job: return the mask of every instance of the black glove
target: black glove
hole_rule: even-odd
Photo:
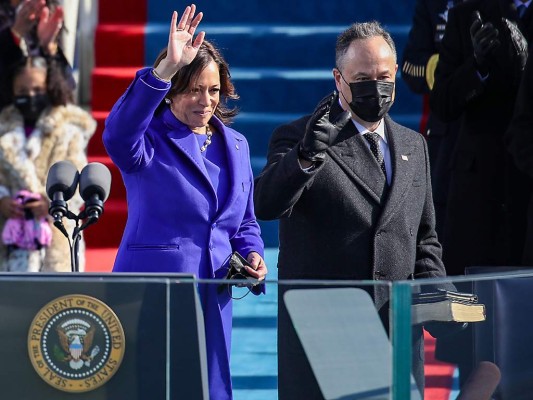
[[[351,118],[351,114],[345,110],[333,119],[335,120],[330,120],[330,113],[331,105],[338,101],[338,95],[332,95],[322,101],[316,109],[311,117],[307,122],[305,134],[299,148],[299,156],[304,159],[311,162],[319,162],[324,160],[325,156],[325,152],[335,141],[339,133]]]
[[[512,60],[517,60],[517,63],[512,63],[517,66],[520,72],[524,71],[525,66],[528,56],[528,45],[527,41],[517,26],[515,22],[510,21],[504,17],[503,20],[504,24],[509,31],[511,39],[513,51]]]
[[[474,20],[470,28],[470,33],[473,46],[475,59],[479,72],[483,75],[487,75],[489,71],[489,65],[495,49],[500,45],[500,41],[498,39],[499,33],[497,29],[490,23],[483,24],[479,11],[474,11]]]

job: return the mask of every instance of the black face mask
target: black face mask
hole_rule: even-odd
[[[385,114],[389,111],[393,103],[393,97],[395,82],[371,80],[349,83],[345,81],[350,87],[352,97],[352,101],[348,104],[353,112],[364,121],[371,122],[376,122],[382,119]]]
[[[36,121],[42,112],[49,104],[49,100],[47,94],[39,94],[31,96],[27,95],[17,96],[14,97],[14,104],[21,113],[23,117],[25,122],[32,123]]]

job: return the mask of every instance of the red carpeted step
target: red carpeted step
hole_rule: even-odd
[[[98,125],[95,133],[88,146],[89,162],[102,162],[111,170],[112,180],[110,195],[104,206],[104,212],[99,221],[84,232],[87,245],[87,256],[86,271],[91,272],[106,272],[111,270],[116,253],[116,249],[119,245],[127,218],[127,207],[125,189],[119,172],[108,157],[102,142],[102,134],[105,119],[113,105],[131,82],[136,70],[144,64],[145,43],[144,36],[147,17],[147,0],[115,0],[111,1],[100,1],[98,5],[99,21],[95,35],[95,66],[109,68],[96,68],[93,73],[91,108]]]
[[[89,227],[84,231],[85,239],[88,248],[114,247],[118,247],[125,227],[127,216],[127,205],[126,200],[109,200],[104,203],[104,212],[97,223]]]
[[[436,360],[434,356],[436,340],[425,331],[424,332],[424,339],[425,361],[424,369],[425,377],[425,387],[424,400],[449,400],[452,385],[453,375],[455,367],[453,365]]]
[[[132,81],[138,69],[137,67],[120,68],[112,67],[98,67],[93,69],[92,76],[92,109],[99,110],[110,110],[115,103],[120,98]]]
[[[85,272],[111,272],[117,252],[117,248],[90,248],[86,250],[85,256],[86,258],[86,263]]]
[[[99,24],[110,23],[127,23],[131,24],[136,23],[144,24],[147,20],[147,0],[107,0],[105,1],[99,1],[98,4]]]
[[[145,26],[140,24],[136,25],[127,24],[107,24],[97,26],[95,34],[95,65],[101,67],[114,67],[118,66],[127,67],[144,65],[145,41],[144,37],[145,33]],[[117,51],[117,49],[122,49],[122,51]]]
[[[113,163],[109,157],[103,156],[89,156],[88,162],[98,162],[103,164],[110,170],[112,179],[111,184],[111,188],[108,200],[124,200],[126,197],[126,190],[119,169]]]

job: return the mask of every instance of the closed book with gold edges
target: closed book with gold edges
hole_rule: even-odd
[[[421,324],[432,321],[453,322],[478,322],[486,320],[485,305],[477,303],[477,296],[467,293],[462,293],[440,290],[436,292],[416,294],[413,295],[412,316],[412,324]]]

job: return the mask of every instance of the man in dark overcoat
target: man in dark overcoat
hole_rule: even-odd
[[[436,229],[440,242],[445,237],[447,206],[451,173],[454,157],[454,151],[460,126],[460,119],[447,122],[442,121],[429,107],[429,95],[434,86],[435,76],[435,71],[438,61],[442,42],[451,9],[464,1],[462,0],[417,0],[413,22],[403,54],[402,69],[402,78],[413,92],[423,95],[423,112],[420,132],[426,137],[430,162],[432,187],[436,219]],[[458,365],[460,387],[471,373],[473,356],[471,339],[472,331],[470,326],[459,334],[442,337],[437,341],[435,355],[437,359]],[[467,283],[457,283],[458,288],[463,291],[468,292],[472,291],[471,285]],[[443,254],[447,252],[443,244]]]
[[[514,115],[506,134],[507,146],[518,168],[528,175],[530,188],[533,182],[533,57],[527,61],[520,89],[517,96],[516,105]],[[527,231],[522,261],[524,266],[533,266],[533,197],[530,191],[529,198],[529,207],[527,215]]]
[[[430,161],[433,196],[436,218],[436,229],[440,241],[444,236],[446,211],[452,154],[455,146],[459,125],[457,120],[445,123],[434,113],[429,110],[429,96],[434,84],[434,73],[438,62],[441,43],[448,19],[449,10],[457,4],[461,4],[463,0],[416,0],[413,21],[404,50],[402,60],[402,79],[413,92],[423,95],[423,109],[420,127],[420,132],[426,137]]]
[[[267,164],[255,183],[254,199],[257,217],[261,219],[280,219],[280,245],[278,265],[280,280],[305,279],[346,280],[402,280],[414,278],[441,277],[445,275],[441,257],[441,247],[437,239],[426,142],[421,135],[394,122],[387,113],[393,102],[397,61],[395,46],[391,36],[376,22],[354,24],[338,36],[336,48],[336,68],[332,69],[337,91],[323,100],[313,113],[276,129],[270,141]],[[283,301],[285,286],[280,285],[278,307],[278,381],[279,399],[322,399],[320,391],[292,325]],[[419,326],[414,329],[413,372],[419,388],[423,388],[423,360],[422,331]],[[376,306],[387,328],[388,293],[377,290],[373,293]]]
[[[529,190],[528,180],[517,169],[505,147],[503,138],[511,118],[518,88],[527,56],[527,39],[531,38],[533,31],[532,10],[519,11],[519,6],[526,5],[520,0],[471,0],[450,9],[435,76],[435,84],[430,96],[431,109],[445,121],[460,117],[461,124],[452,166],[445,235],[443,239],[443,257],[448,275],[463,275],[467,266],[493,266],[520,265],[524,244],[526,213]]]

